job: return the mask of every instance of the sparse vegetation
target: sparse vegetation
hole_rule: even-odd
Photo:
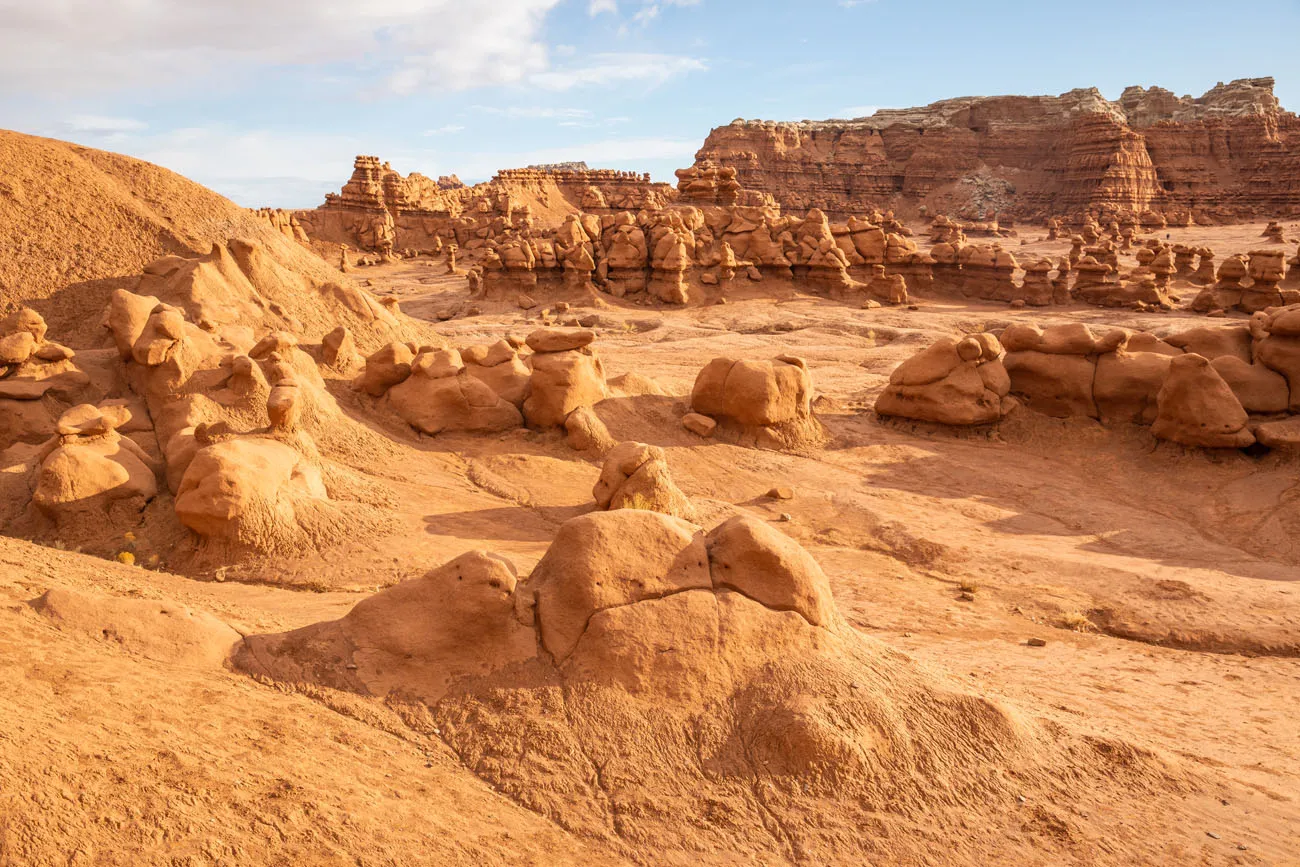
[[[1079,632],[1087,632],[1092,631],[1093,625],[1089,618],[1083,613],[1076,611],[1063,613],[1058,624],[1063,628]]]

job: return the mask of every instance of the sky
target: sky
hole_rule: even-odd
[[[377,154],[401,172],[484,181],[501,168],[580,159],[595,167],[644,171],[669,182],[674,169],[689,165],[710,130],[737,117],[788,120],[862,116],[882,107],[906,107],[964,95],[1051,94],[1093,85],[1114,100],[1128,84],[1155,85],[1198,96],[1221,80],[1272,75],[1284,108],[1300,109],[1299,1],[1255,0],[1245,7],[1196,0],[1069,3],[874,0],[130,0],[0,0],[0,126],[137,156],[179,172],[247,206],[314,207],[347,179],[355,154]]]

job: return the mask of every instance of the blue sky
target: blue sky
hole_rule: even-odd
[[[1207,2],[975,3],[874,0],[237,0],[0,0],[0,125],[135,155],[177,170],[248,206],[311,207],[344,182],[356,153],[378,154],[401,171],[484,180],[498,168],[582,158],[594,166],[647,171],[663,181],[689,162],[711,128],[739,117],[790,120],[853,116],[964,95],[1057,93],[1093,85],[1113,99],[1129,84],[1155,85],[1198,96],[1220,80],[1273,74],[1284,107],[1300,108],[1300,64],[1293,43],[1300,26],[1300,2],[1259,0],[1242,7]]]

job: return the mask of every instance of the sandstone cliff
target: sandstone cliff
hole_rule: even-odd
[[[1085,210],[1139,212],[1153,210],[1211,220],[1300,214],[1300,118],[1280,108],[1270,77],[1221,83],[1199,98],[1179,97],[1164,89],[1132,87],[1112,102],[1094,88],[1074,90],[1059,96],[957,98],[914,109],[884,109],[867,118],[794,123],[738,120],[712,131],[697,156],[697,167],[710,162],[735,168],[743,187],[770,193],[787,209],[819,208],[838,218],[878,206],[905,210],[925,205],[933,212],[953,211],[974,219],[991,209],[1005,216],[1073,215]]]

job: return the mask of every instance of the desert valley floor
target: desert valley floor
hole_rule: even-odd
[[[1009,310],[1005,305],[917,299],[912,307],[861,308],[765,283],[727,293],[726,302],[675,310],[605,299],[557,313],[477,300],[437,259],[422,257],[364,269],[373,294],[399,298],[404,313],[432,321],[450,346],[489,343],[559,317],[590,323],[616,395],[597,407],[613,438],[659,445],[704,529],[744,513],[778,528],[809,551],[829,577],[838,609],[851,628],[907,655],[926,676],[1098,745],[1135,797],[1115,798],[1105,782],[1045,754],[1045,778],[964,804],[955,787],[940,816],[904,799],[863,858],[905,863],[1292,864],[1300,847],[1300,731],[1293,720],[1300,687],[1300,482],[1293,454],[1194,450],[1155,440],[1146,428],[1017,412],[997,426],[969,432],[875,417],[870,408],[897,364],[937,337],[1002,329],[1013,322],[1082,322],[1164,332],[1205,324],[1203,316],[1076,307]],[[366,596],[479,548],[502,554],[527,576],[565,521],[590,511],[601,462],[568,447],[562,430],[420,436],[404,425],[379,423],[342,378],[327,383],[352,423],[344,459],[389,493],[393,520],[381,530],[313,557],[202,571],[190,579],[0,538],[0,773],[0,864],[765,863],[843,861],[845,843],[821,840],[815,797],[800,811],[764,815],[765,839],[742,843],[685,815],[662,849],[655,840],[655,778],[613,817],[578,819],[543,791],[522,795],[482,769],[430,714],[404,702],[226,670],[213,647],[142,627],[133,614],[44,613],[32,602],[53,589],[183,606],[245,635],[274,634],[341,617]],[[765,451],[701,439],[680,426],[697,371],[715,355],[767,358],[785,353],[807,359],[827,442],[801,452]],[[1262,226],[1170,230],[1176,241],[1245,247]],[[754,804],[785,796],[772,787],[733,795]],[[655,743],[647,743],[621,760],[653,766]],[[596,787],[610,803],[632,797],[613,780]],[[481,311],[438,323],[438,311],[473,304]],[[1032,241],[1033,251],[1061,255],[1069,242]],[[537,789],[572,784],[560,775],[527,779]]]

